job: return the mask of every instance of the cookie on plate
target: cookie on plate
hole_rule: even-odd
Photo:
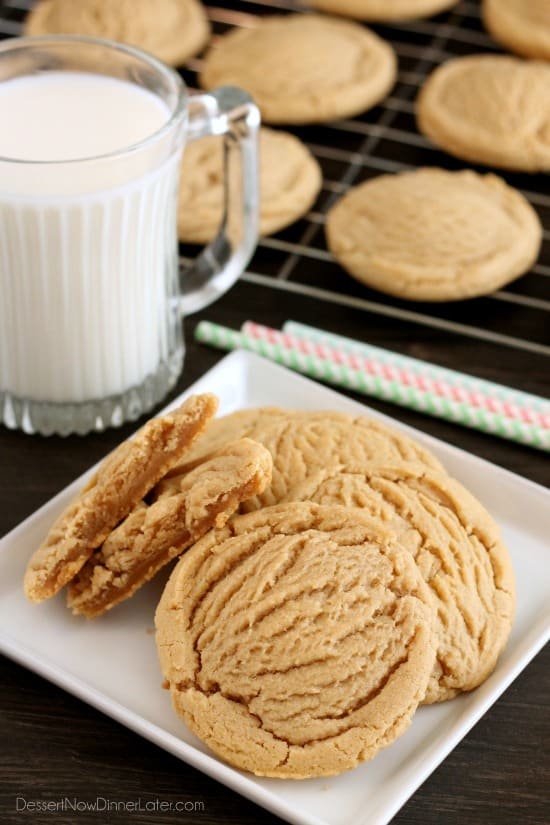
[[[264,445],[271,453],[273,460],[273,472],[272,483],[262,495],[254,497],[244,503],[242,509],[247,511],[280,502],[296,484],[323,468],[351,462],[383,464],[390,462],[410,461],[428,467],[443,471],[442,465],[430,451],[402,432],[365,416],[354,416],[342,413],[325,411],[315,412],[289,411],[288,416],[270,421],[265,417],[254,428],[250,436]]]
[[[202,3],[196,0],[105,0],[39,0],[29,13],[25,22],[25,35],[76,34],[106,38],[144,49],[170,65],[180,65],[203,49],[209,39],[210,28]]]
[[[234,29],[221,37],[206,56],[200,78],[201,86],[208,90],[219,86],[230,85],[240,86],[251,94],[260,108],[264,122],[274,124],[302,124],[328,121],[356,115],[375,105],[389,93],[396,79],[396,58],[391,46],[362,26],[353,22],[321,15],[294,14],[285,16],[270,16],[262,18],[258,25],[248,29]]]
[[[361,509],[366,514],[403,537],[433,595],[436,607],[435,627],[437,638],[436,661],[424,699],[425,703],[444,701],[478,686],[491,674],[511,631],[515,605],[515,588],[512,564],[498,527],[488,512],[460,483],[445,474],[404,463],[391,467],[343,466],[339,468],[322,469],[292,490],[284,501],[312,501],[325,506],[335,505]]]
[[[400,20],[407,20],[431,16],[447,10],[456,4],[459,0],[308,0],[309,6],[321,11],[351,17],[359,20],[377,22]]]
[[[40,602],[53,596],[76,575],[93,553],[105,540],[114,528],[183,456],[185,452],[216,412],[218,403],[214,395],[205,394],[191,397],[177,409],[164,416],[151,419],[129,440],[123,442],[103,461],[96,473],[70,505],[64,510],[52,527],[45,540],[32,556],[27,567],[24,579],[25,594],[31,602]]]
[[[428,77],[417,99],[417,118],[419,129],[436,144],[449,153],[465,160],[518,171],[534,172],[550,170],[550,65],[539,61],[527,61],[511,56],[486,54],[455,58],[441,65]]]
[[[482,15],[485,25],[492,36],[507,49],[526,57],[550,60],[550,0],[490,0],[483,0]]]
[[[442,169],[427,168],[393,175],[382,175],[351,189],[330,211],[326,225],[327,245],[338,261],[353,277],[371,287],[404,299],[424,301],[444,301],[464,299],[489,293],[503,286],[529,270],[538,257],[542,238],[542,228],[537,214],[526,198],[495,175],[481,175],[471,171],[450,172]]]
[[[296,779],[339,774],[370,758],[397,738],[407,728],[426,688],[435,659],[432,598],[406,546],[359,511],[295,502],[232,518],[224,530],[212,531],[181,558],[170,578],[156,612],[157,643],[162,669],[169,684],[174,708],[191,730],[224,760],[258,775]]]
[[[324,467],[330,467],[353,461],[366,463],[417,462],[423,466],[442,471],[442,465],[430,451],[402,432],[365,416],[353,416],[338,412],[324,411],[313,412],[275,408],[259,408],[240,411],[214,420],[179,466],[183,471],[221,447],[229,439],[248,437],[264,445],[271,453],[273,460],[273,473],[271,486],[262,494],[251,498],[240,508],[247,511],[280,502],[295,485]]]
[[[273,407],[261,407],[244,409],[212,419],[199,438],[186,454],[182,462],[171,471],[168,476],[189,470],[224,447],[230,442],[245,437],[252,438],[252,433],[262,424],[282,418],[288,415],[289,411],[283,408]]]
[[[277,232],[296,221],[308,212],[316,200],[322,185],[322,174],[318,163],[306,146],[297,138],[289,133],[262,128],[260,132],[260,235],[266,236]],[[205,244],[213,239],[220,227],[223,213],[224,190],[223,149],[223,136],[209,136],[193,142],[186,147],[181,168],[179,192],[178,221],[179,237],[183,242]]]
[[[263,491],[270,482],[272,462],[269,452],[257,443],[247,439],[242,439],[227,446],[215,457],[199,465],[192,471],[161,480],[156,486],[111,533],[98,551],[94,553],[77,575],[69,584],[67,604],[76,613],[93,619],[131,596],[163,567],[194,543],[213,527],[223,527],[242,501]]]

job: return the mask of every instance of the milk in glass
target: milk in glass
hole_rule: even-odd
[[[50,71],[0,82],[0,328],[0,390],[15,397],[47,402],[80,402],[117,395],[142,384],[174,350],[178,310],[174,298],[178,285],[166,283],[166,277],[175,277],[174,258],[177,246],[175,217],[178,155],[156,157],[154,151],[126,151],[153,135],[168,122],[171,112],[160,97],[130,82],[96,74],[66,71]]]

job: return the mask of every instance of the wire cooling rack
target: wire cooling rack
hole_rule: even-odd
[[[313,297],[330,303],[465,336],[518,350],[550,357],[550,176],[496,172],[520,190],[536,209],[545,228],[540,261],[521,279],[486,297],[453,303],[413,303],[401,301],[363,286],[345,274],[329,253],[323,236],[327,210],[351,186],[378,175],[423,166],[438,166],[452,170],[466,165],[435,148],[416,128],[413,103],[426,77],[439,64],[452,57],[484,52],[498,53],[499,49],[482,27],[479,2],[463,0],[450,11],[427,20],[371,27],[393,45],[399,60],[398,81],[390,96],[380,105],[355,119],[290,129],[307,144],[322,166],[324,177],[323,190],[309,215],[278,235],[262,239],[243,280],[265,287]],[[251,27],[261,15],[301,10],[305,7],[291,0],[223,0],[206,6],[215,37],[236,26]],[[0,0],[0,37],[21,35],[23,19],[34,0]],[[196,87],[200,59],[194,59],[181,72],[189,87]]]

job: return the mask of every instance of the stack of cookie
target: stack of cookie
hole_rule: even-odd
[[[267,447],[274,463],[271,486],[241,505],[241,514],[233,517],[222,530],[212,531],[181,559],[171,576],[156,612],[157,640],[162,668],[171,690],[174,707],[189,727],[223,759],[259,775],[294,778],[337,774],[371,758],[407,728],[419,704],[444,701],[479,685],[492,671],[510,632],[514,610],[514,579],[510,560],[495,523],[479,502],[445,471],[434,455],[408,437],[367,418],[328,412],[314,413],[264,408],[241,411],[214,421],[188,454],[183,472],[224,448],[226,438],[249,437]]]
[[[106,460],[81,494],[61,516],[29,563],[24,586],[29,599],[40,602],[68,584],[68,603],[74,613],[95,618],[129,596],[173,558],[181,556],[168,581],[156,613],[157,641],[161,664],[177,714],[220,756],[237,767],[265,776],[299,778],[337,774],[371,758],[406,730],[419,704],[447,700],[480,684],[492,671],[510,631],[514,609],[514,579],[509,557],[493,520],[478,501],[446,473],[436,457],[414,440],[373,420],[331,412],[306,412],[269,408],[246,410],[212,420],[216,399],[207,395],[192,398],[172,414],[152,421]]]
[[[54,596],[67,585],[67,604],[74,612],[93,619],[131,596],[163,567],[213,527],[222,527],[242,501],[263,491],[271,479],[271,457],[265,448],[247,438],[225,444],[215,457],[198,463],[193,471],[172,471],[182,461],[217,410],[217,398],[209,393],[191,398],[171,414],[150,420],[131,441],[124,442],[104,460],[90,481],[54,524],[45,540],[29,560],[24,581],[25,592],[30,601],[38,603]]]

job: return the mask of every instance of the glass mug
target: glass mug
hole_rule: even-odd
[[[106,135],[114,127],[132,129],[144,113],[158,122],[161,105],[164,112],[160,127],[120,148],[91,156],[72,145],[62,159],[19,158],[19,149],[7,158],[0,150],[0,391],[1,419],[8,427],[46,434],[84,433],[136,419],[166,395],[181,373],[184,355],[181,315],[199,310],[220,296],[236,281],[256,247],[258,232],[257,108],[245,92],[230,87],[191,97],[177,73],[141,50],[94,38],[71,36],[11,39],[0,43],[0,112],[3,93],[8,89],[14,100],[3,126],[18,147],[33,137],[24,126],[24,107],[35,113],[42,107],[45,138],[51,143],[66,137],[70,118],[78,118],[78,107],[96,98],[110,105],[95,137]],[[224,135],[225,178],[225,210],[219,234],[187,270],[180,272],[177,233],[177,194],[181,158],[186,142],[209,134]],[[47,95],[55,83],[65,83],[65,94],[76,77],[91,88],[58,123],[48,122]],[[116,110],[114,93],[132,92],[134,97]],[[158,111],[139,109],[151,104],[154,94]]]

